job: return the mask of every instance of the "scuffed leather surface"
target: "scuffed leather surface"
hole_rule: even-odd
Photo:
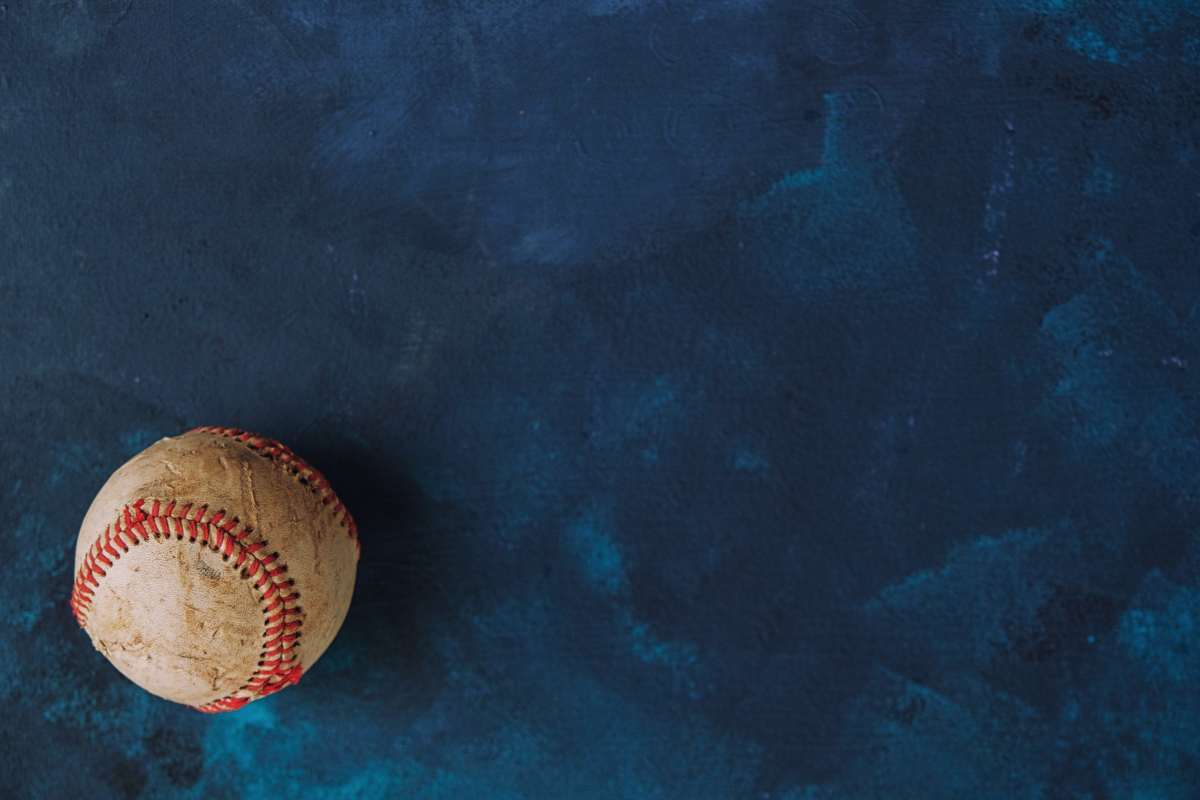
[[[160,440],[119,468],[102,487],[83,520],[76,545],[75,570],[105,527],[118,519],[125,505],[144,499],[221,511],[253,529],[244,544],[266,543],[261,554],[278,553],[303,607],[302,641],[298,645],[301,666],[306,672],[327,648],[346,616],[353,591],[357,558],[355,544],[331,506],[278,463],[260,455],[242,443],[208,433],[192,432]],[[263,644],[264,615],[252,582],[232,563],[198,542],[172,535],[133,546],[101,577],[88,613],[86,629],[94,644],[127,677],[154,694],[188,705],[204,705],[238,691],[255,671]]]

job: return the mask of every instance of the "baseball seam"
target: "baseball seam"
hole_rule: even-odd
[[[201,426],[190,431],[213,434],[245,444],[251,451],[280,465],[311,491],[318,496],[324,506],[329,506],[335,517],[355,543],[357,552],[362,552],[358,536],[357,527],[350,513],[333,490],[327,478],[318,470],[309,464],[280,442],[237,428],[214,426]]]
[[[264,613],[263,641],[256,670],[247,682],[232,694],[196,708],[209,713],[237,710],[255,698],[265,696],[299,681],[302,671],[297,653],[304,617],[293,579],[284,577],[288,569],[277,551],[259,555],[267,546],[267,541],[247,542],[253,529],[221,510],[211,514],[206,504],[144,498],[124,506],[115,522],[105,527],[85,556],[77,575],[69,606],[81,627],[85,626],[99,580],[131,547],[154,540],[183,539],[207,545],[227,562],[232,558],[243,579],[253,579]],[[238,441],[257,454],[280,465],[319,498],[355,543],[357,556],[361,549],[354,520],[323,475],[280,442],[239,429],[206,425],[192,430]]]
[[[298,650],[304,616],[293,579],[286,577],[287,567],[275,550],[263,555],[269,543],[265,540],[249,542],[253,529],[221,510],[211,512],[206,504],[143,498],[124,506],[114,523],[106,526],[86,554],[78,572],[70,606],[80,626],[85,628],[99,581],[130,549],[151,541],[183,540],[207,546],[240,571],[241,579],[253,581],[264,616],[262,640],[257,668],[250,678],[231,695],[196,708],[209,712],[233,710],[246,704],[253,697],[264,696],[298,681],[301,673]]]

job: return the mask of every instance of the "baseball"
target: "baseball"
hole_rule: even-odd
[[[77,543],[71,609],[94,645],[123,675],[152,694],[208,712],[231,711],[297,682],[329,646],[347,614],[354,586],[359,549],[354,521],[324,477],[282,444],[233,428],[205,427],[158,441],[119,468],[104,484],[84,517]]]

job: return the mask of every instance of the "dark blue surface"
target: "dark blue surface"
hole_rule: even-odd
[[[407,2],[147,2],[0,3],[0,494],[8,531],[0,539],[0,793],[7,797],[662,798],[1195,798],[1200,790],[1200,430],[1200,269],[1200,5],[1195,2],[637,2]],[[361,522],[364,551],[354,605],[342,634],[300,686],[233,714],[209,718],[140,693],[94,652],[67,612],[73,542],[83,511],[107,474],[152,440],[197,424],[239,425],[283,439],[327,472]]]

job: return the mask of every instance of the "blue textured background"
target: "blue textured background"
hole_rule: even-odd
[[[1200,4],[1193,0],[860,2],[431,0],[395,3],[252,0],[186,3],[10,0],[0,4],[0,497],[7,529],[0,539],[0,793],[7,797],[141,797],[526,798],[1196,798],[1200,789],[1200,381]],[[155,439],[197,424],[236,424],[283,439],[327,472],[361,522],[364,550],[355,602],[343,633],[300,686],[236,713],[212,718],[145,696],[106,664],[68,614],[72,546],[83,511],[109,471]]]

